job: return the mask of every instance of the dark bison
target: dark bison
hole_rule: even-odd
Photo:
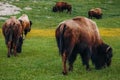
[[[11,19],[5,20],[7,21],[3,24],[2,28],[2,32],[4,36],[6,45],[7,45],[8,51],[7,57],[8,56],[9,58],[12,53],[12,49],[15,57],[16,56],[16,52],[21,52],[23,40],[22,33],[22,26],[20,22],[21,21],[19,21],[14,17],[9,18]]]
[[[62,11],[67,10],[67,14],[68,12],[71,13],[72,7],[71,5],[65,2],[57,2],[55,6],[53,8],[53,12],[64,12]]]
[[[63,71],[64,76],[67,73],[66,63],[68,59],[69,67],[69,71],[73,70],[73,64],[76,58],[78,53],[80,54],[82,61],[83,65],[86,65],[86,70],[90,70],[89,65],[89,59],[91,59],[93,63],[94,64],[96,69],[100,69],[104,67],[109,66],[111,64],[112,52],[112,48],[108,45],[103,42],[100,36],[99,31],[97,27],[96,23],[89,19],[84,17],[75,17],[75,18],[61,22],[56,30],[55,34],[57,43],[61,57],[62,57]]]
[[[102,14],[103,16],[102,11],[100,8],[94,8],[96,9],[92,9],[88,11],[88,14],[89,18],[93,19],[91,18],[94,17],[98,19],[102,18]]]
[[[32,20],[31,22],[26,14],[23,14],[22,16],[17,19],[21,22],[22,28],[22,30],[25,35],[26,36],[29,31],[30,33],[32,22]]]

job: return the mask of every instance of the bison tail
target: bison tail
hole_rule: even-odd
[[[7,45],[8,41],[12,41],[13,37],[13,32],[14,34],[13,29],[11,25],[8,30],[6,31],[8,32],[5,32],[6,43]]]
[[[62,54],[64,50],[64,34],[66,27],[66,25],[65,24],[61,24],[59,27],[60,34],[59,35],[59,41],[58,45],[59,49],[59,53]]]

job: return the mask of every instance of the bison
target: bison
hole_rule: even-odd
[[[73,64],[77,56],[77,54],[80,54],[82,61],[83,65],[86,65],[86,70],[90,70],[89,63],[89,59],[91,59],[93,63],[94,64],[96,69],[100,69],[107,66],[110,66],[111,62],[112,54],[112,48],[108,45],[104,43],[100,36],[99,31],[95,22],[85,17],[79,17],[79,16],[72,19],[63,21],[59,24],[55,32],[56,39],[57,45],[59,49],[59,52],[62,58],[63,74],[66,75],[67,73],[67,66],[66,68],[67,59],[69,64],[69,68],[68,70],[71,71],[73,70]]]
[[[22,26],[22,30],[25,36],[26,36],[28,32],[30,32],[32,24],[32,20],[31,22],[26,14],[23,14],[22,16],[17,19],[21,22]]]
[[[91,18],[94,17],[98,19],[102,18],[102,14],[103,16],[102,11],[100,8],[94,8],[96,9],[92,9],[88,11],[88,14],[89,18],[93,19]]]
[[[67,13],[71,13],[72,7],[71,5],[65,2],[57,2],[53,8],[53,12],[64,12],[62,11],[67,10]]]
[[[22,45],[23,42],[22,31],[22,26],[20,22],[20,21],[17,20],[16,17],[11,17],[10,19],[6,20],[2,27],[2,32],[4,36],[6,45],[7,45],[8,51],[7,55],[9,58],[13,51],[15,57],[16,55],[16,53],[19,52],[20,54]]]

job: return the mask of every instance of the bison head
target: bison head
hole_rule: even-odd
[[[20,37],[17,44],[17,52],[20,53],[21,53],[22,49],[23,40],[24,40],[22,36],[20,36]]]
[[[33,23],[31,22],[33,21],[29,21],[30,25],[30,27],[28,31],[29,33],[31,31],[31,27]]]
[[[109,45],[105,44],[101,44],[103,45],[99,45],[96,49],[96,52],[92,54],[92,61],[94,64],[96,69],[101,69],[107,67],[105,66],[110,66],[112,57],[112,49]]]
[[[57,12],[58,10],[56,6],[54,6],[52,10],[53,12]]]
[[[31,26],[27,29],[24,29],[24,35],[26,36],[28,32],[30,32],[31,31],[32,21],[29,21],[30,25]]]

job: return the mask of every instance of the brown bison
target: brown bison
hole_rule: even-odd
[[[5,20],[7,21],[3,24],[2,28],[2,32],[4,36],[6,45],[7,45],[8,51],[7,57],[8,56],[9,58],[12,53],[12,49],[15,57],[16,56],[16,52],[21,52],[22,42],[23,44],[23,39],[21,35],[22,35],[22,26],[20,22],[21,21],[19,21],[14,17],[9,18],[11,19]]]
[[[64,75],[67,74],[67,70],[66,63],[68,59],[69,67],[69,71],[73,70],[73,64],[76,58],[78,53],[80,54],[82,61],[83,65],[86,65],[86,70],[90,70],[89,65],[89,59],[91,59],[93,63],[94,64],[96,69],[100,69],[106,66],[109,66],[111,62],[112,54],[112,48],[108,45],[104,43],[100,36],[99,31],[97,27],[96,23],[89,19],[84,17],[75,17],[75,18],[68,20],[66,20],[60,23],[57,28],[55,34],[57,43],[59,50],[59,52],[62,58],[63,69],[63,73]]]
[[[23,14],[22,16],[17,19],[21,22],[22,26],[22,30],[25,35],[26,36],[29,31],[30,33],[32,22],[32,20],[31,22],[26,14]]]
[[[88,11],[88,14],[89,18],[93,19],[91,18],[94,17],[98,19],[102,18],[102,14],[103,16],[102,11],[100,8],[94,8],[96,9],[92,9]]]
[[[65,2],[57,2],[55,6],[53,8],[53,12],[64,12],[62,11],[67,10],[67,14],[68,12],[71,13],[72,7],[71,5]]]

